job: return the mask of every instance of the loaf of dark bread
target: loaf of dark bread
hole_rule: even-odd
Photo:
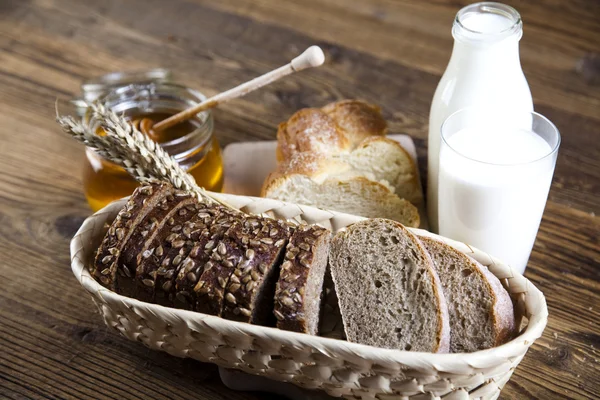
[[[315,226],[302,225],[295,230],[286,248],[285,259],[281,267],[280,275],[276,286],[274,310],[274,314],[277,320],[277,328],[287,330],[306,333],[314,335],[318,333],[320,307],[324,277],[326,269],[331,235],[329,230]]]

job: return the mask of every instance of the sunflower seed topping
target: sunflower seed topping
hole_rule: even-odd
[[[279,300],[281,303],[283,305],[287,307],[292,307],[294,306],[294,302],[291,297],[284,296],[279,299]]]
[[[113,257],[110,255],[106,255],[108,256],[103,257],[101,261],[103,265],[104,264],[108,264],[111,261]]]
[[[182,260],[181,254],[180,256],[178,253],[177,257],[176,255],[172,262],[172,265],[176,266],[179,265]]]
[[[171,228],[171,232],[178,232],[182,230],[182,226],[180,225],[176,225]]]
[[[241,314],[247,317],[249,317],[251,316],[251,312],[250,310],[246,308],[240,307],[239,309]]]
[[[155,252],[155,254],[159,257],[163,256],[163,247],[159,245],[156,249]]]
[[[229,285],[229,292],[234,293],[238,290],[240,289],[241,285],[236,283]]]
[[[198,276],[193,272],[189,272],[186,276],[189,281],[193,283],[196,283],[198,279]]]
[[[150,279],[143,279],[142,282],[145,286],[152,287],[154,287],[154,281]]]
[[[177,240],[174,240],[171,244],[173,248],[177,249],[181,248],[185,245],[185,241],[181,239]]]
[[[307,243],[300,243],[298,247],[301,249],[306,251],[310,251],[310,245]]]
[[[225,300],[229,303],[233,304],[234,306],[237,302],[236,299],[234,295],[230,293],[227,293],[225,297]]]
[[[284,320],[284,315],[280,312],[278,310],[274,310],[275,318],[276,316],[277,320]]]
[[[150,258],[153,254],[155,249],[153,248],[149,249],[147,249],[147,250],[143,252],[142,257],[146,259]]]

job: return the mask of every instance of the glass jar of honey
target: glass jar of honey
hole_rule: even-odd
[[[205,111],[184,122],[156,133],[151,130],[151,125],[203,101],[206,97],[202,94],[187,87],[168,82],[152,82],[139,84],[131,84],[113,89],[100,99],[106,106],[136,124],[141,132],[147,135],[156,142],[188,172],[194,177],[198,185],[210,191],[221,191],[223,183],[223,168],[220,147],[213,133],[213,119],[210,111]],[[88,148],[86,154],[83,179],[85,195],[92,210],[96,211],[117,199],[130,195],[137,185],[136,181],[122,168],[104,159]]]

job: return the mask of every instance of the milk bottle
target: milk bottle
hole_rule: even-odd
[[[533,104],[531,94],[520,64],[519,53],[519,41],[522,35],[522,24],[519,13],[511,7],[498,3],[485,2],[469,5],[459,11],[453,24],[452,34],[455,40],[451,59],[435,93],[430,111],[428,145],[428,185],[427,190],[429,223],[432,231],[438,232],[438,199],[438,186],[440,137],[440,128],[445,119],[454,112],[465,107],[475,106],[501,110],[512,109],[516,111],[533,111]]]

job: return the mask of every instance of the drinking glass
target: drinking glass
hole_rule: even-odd
[[[467,108],[455,112],[446,119],[441,128],[439,195],[439,229],[441,235],[470,244],[504,261],[520,272],[524,273],[542,217],[551,183],[561,138],[558,129],[546,117],[534,112],[505,111],[475,108]]]

